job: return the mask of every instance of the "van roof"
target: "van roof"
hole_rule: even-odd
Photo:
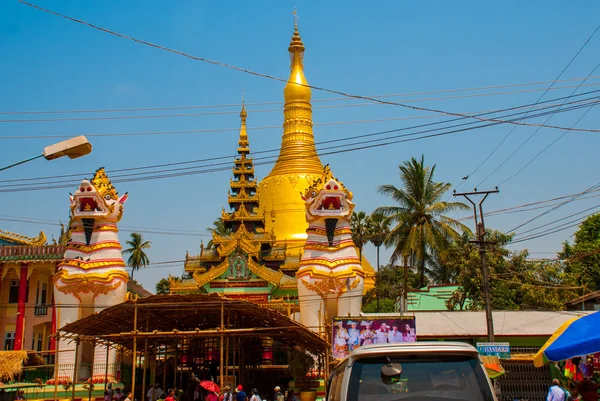
[[[400,354],[405,353],[409,354],[422,353],[445,353],[467,355],[475,357],[480,356],[475,347],[469,344],[457,342],[435,342],[419,342],[403,343],[381,344],[376,344],[366,345],[359,348],[351,353],[348,358],[350,363],[362,358],[371,356],[389,354]]]

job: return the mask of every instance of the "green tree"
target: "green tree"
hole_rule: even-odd
[[[387,247],[395,247],[390,260],[392,264],[407,258],[415,262],[420,276],[420,288],[426,285],[425,277],[428,261],[434,256],[443,261],[452,242],[460,237],[460,232],[469,232],[468,228],[456,220],[446,216],[445,213],[470,209],[465,204],[458,202],[447,202],[442,200],[445,193],[451,188],[451,183],[434,182],[435,165],[430,167],[424,165],[424,156],[419,160],[413,158],[399,166],[402,189],[390,184],[379,186],[379,193],[391,197],[397,205],[378,207],[374,212],[383,214],[394,225],[384,243]]]
[[[565,242],[562,251],[558,256],[565,264],[565,270],[575,276],[577,285],[585,287],[586,292],[600,291],[600,214],[596,214],[585,219],[581,224],[575,234],[575,239],[573,243]]]
[[[369,223],[367,229],[369,241],[375,246],[377,251],[376,258],[377,270],[379,270],[380,262],[380,248],[389,234],[390,230],[390,222],[383,214],[379,213],[374,213],[369,216]]]
[[[214,235],[217,235],[222,237],[231,234],[231,229],[226,227],[222,218],[223,217],[218,217],[213,223],[212,227],[207,227],[206,230],[207,231]],[[208,243],[207,246],[210,250],[214,245],[212,238]]]
[[[156,288],[156,294],[159,295],[169,294],[170,292],[170,283],[168,279],[164,278],[160,279],[156,284],[155,290]]]
[[[351,224],[352,238],[356,246],[359,250],[359,257],[362,263],[362,252],[364,245],[368,242],[369,236],[370,225],[369,218],[363,210],[358,212],[353,212],[351,219]]]
[[[488,229],[486,240],[494,244],[487,247],[487,262],[490,273],[490,292],[493,310],[526,310],[530,309],[553,310],[564,309],[564,301],[573,298],[574,277],[566,272],[563,264],[555,261],[527,261],[528,251],[524,250],[513,252],[507,249],[506,245],[510,243],[512,236]],[[460,289],[454,292],[446,304],[449,310],[484,309],[484,296],[482,288],[481,260],[478,246],[469,241],[474,238],[466,233],[449,248],[445,264],[445,270],[449,276],[454,278],[454,283],[460,285]]]
[[[145,252],[145,250],[151,247],[151,241],[144,241],[142,234],[133,232],[135,233],[131,233],[130,239],[126,241],[126,245],[129,247],[123,251],[123,254],[128,255],[127,265],[132,269],[131,274],[131,278],[133,281],[134,272],[138,270],[143,267],[146,267],[150,262],[149,258]]]
[[[391,265],[383,266],[376,272],[375,281],[375,287],[367,292],[363,298],[363,312],[370,313],[381,312],[385,313],[394,312],[394,304],[398,296],[403,293],[403,288],[404,274],[403,270]],[[408,269],[408,273],[407,288],[414,288],[418,285],[419,277],[412,269]],[[377,304],[377,299],[380,300],[379,310]]]

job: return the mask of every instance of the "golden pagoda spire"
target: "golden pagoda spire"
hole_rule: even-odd
[[[247,127],[246,123],[247,119],[247,114],[244,103],[244,94],[242,94],[242,108],[240,114],[241,123],[239,135],[239,139],[238,144],[240,149],[243,148],[248,148],[249,145],[247,131]]]
[[[323,168],[314,144],[311,99],[311,91],[303,71],[303,60],[305,48],[298,30],[297,18],[296,17],[293,35],[288,49],[291,63],[290,67],[291,73],[284,90],[284,116],[282,144],[277,162],[269,176],[293,173],[297,174],[304,173],[320,174]]]

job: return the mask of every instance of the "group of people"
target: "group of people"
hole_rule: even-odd
[[[107,389],[104,393],[104,401],[132,401],[133,399],[131,391],[126,393],[119,388],[113,390],[112,383],[108,383]]]
[[[600,384],[594,382],[588,378],[584,378],[584,379],[575,384],[571,385],[569,389],[563,388],[559,380],[558,379],[554,379],[549,389],[546,399],[546,401],[599,401],[598,389],[600,388]]]
[[[235,392],[232,392],[230,386],[224,386],[224,387],[221,393],[217,392],[209,392],[204,401],[263,401],[257,388],[252,388],[250,396],[245,392],[242,385],[238,385],[235,390]],[[298,397],[294,395],[294,392],[290,390],[287,398],[281,391],[281,387],[275,387],[272,401],[299,401]],[[267,397],[263,400],[266,401]]]
[[[157,382],[154,386],[149,389],[146,396],[148,401],[155,401],[159,400],[172,401],[177,401],[181,393],[177,387],[170,388],[166,392],[161,389]]]
[[[338,321],[334,341],[334,347],[333,356],[336,358],[342,358],[348,355],[348,353],[364,345],[386,343],[416,342],[416,336],[415,329],[411,328],[410,324],[400,324],[394,321],[391,326],[384,322],[381,323],[378,329],[374,330],[372,321],[362,321],[359,325],[365,329],[358,330],[358,323],[350,320],[345,325],[350,328],[344,327],[343,321]]]

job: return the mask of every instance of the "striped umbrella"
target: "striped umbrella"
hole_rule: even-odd
[[[600,311],[582,316],[578,316],[571,319],[566,322],[555,332],[534,357],[534,366],[541,367],[546,363],[566,360],[575,357],[600,352],[600,319]]]

